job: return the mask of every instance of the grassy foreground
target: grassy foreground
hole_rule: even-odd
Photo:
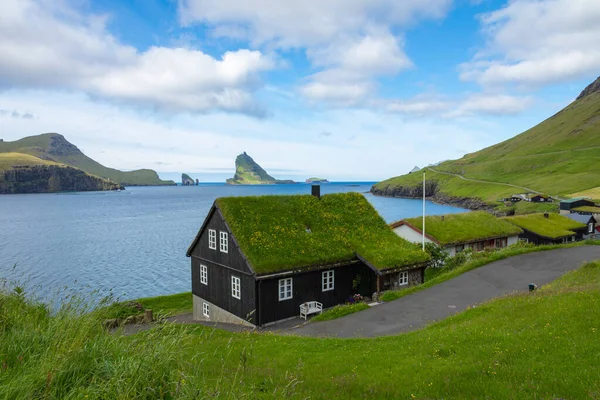
[[[104,332],[97,315],[81,313],[76,303],[65,306],[56,315],[49,315],[44,305],[35,303],[7,288],[0,293],[0,396],[9,399],[28,398],[67,399],[96,398],[111,399],[265,398],[495,398],[598,398],[600,392],[600,262],[594,262],[574,271],[534,293],[509,296],[478,306],[419,331],[397,336],[374,339],[318,339],[255,333],[235,334],[208,328],[166,324],[132,337]]]
[[[188,313],[193,311],[193,302],[191,292],[185,292],[176,294],[144,298],[128,301],[113,303],[104,310],[105,314],[111,318],[124,318],[142,313],[146,309],[152,309],[154,313],[163,316],[170,316],[179,314]]]

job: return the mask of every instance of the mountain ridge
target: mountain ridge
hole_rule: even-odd
[[[120,185],[129,186],[174,185],[174,181],[167,181],[161,180],[156,172],[150,169],[142,169],[131,171],[122,171],[104,166],[86,155],[76,146],[68,141],[63,135],[56,133],[46,133],[38,135],[30,136],[14,141],[9,142],[5,141],[0,141],[0,153],[13,152],[31,155],[40,159],[45,160],[52,161],[80,169],[86,173],[110,180]]]

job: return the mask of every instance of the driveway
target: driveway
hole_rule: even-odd
[[[421,328],[432,322],[443,319],[476,304],[516,291],[526,291],[530,282],[539,286],[549,283],[568,271],[580,267],[583,262],[600,259],[600,246],[584,246],[573,248],[538,252],[507,258],[470,271],[450,280],[391,302],[382,304],[342,318],[330,321],[309,323],[300,327],[285,331],[291,334],[321,337],[372,337],[392,335]]]

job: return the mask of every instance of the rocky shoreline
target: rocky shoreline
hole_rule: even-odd
[[[451,196],[441,192],[436,181],[427,181],[425,187],[425,195],[426,199],[435,203],[443,205],[448,205],[468,209],[473,211],[478,210],[492,211],[494,207],[483,201],[475,198]],[[373,195],[387,197],[414,199],[422,199],[423,195],[423,189],[421,185],[411,187],[401,186],[388,186],[384,188],[378,188],[373,185],[370,191]]]

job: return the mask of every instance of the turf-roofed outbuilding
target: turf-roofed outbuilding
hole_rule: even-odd
[[[370,296],[379,291],[421,283],[430,257],[418,247],[396,236],[370,203],[359,193],[330,194],[322,196],[310,195],[241,197],[218,198],[214,203],[196,237],[186,253],[191,258],[194,318],[222,322],[247,323],[259,326],[298,315],[300,305],[309,301],[318,301],[326,308],[342,303],[355,294]]]
[[[503,219],[523,229],[523,233],[519,237],[528,242],[536,244],[556,244],[582,240],[587,231],[587,225],[577,221],[567,218],[566,216],[555,213],[533,214],[505,217]]]
[[[479,251],[491,248],[502,248],[517,242],[519,235],[523,233],[521,229],[484,211],[475,211],[473,212],[434,216],[426,216],[425,221],[425,241],[434,243],[441,247],[451,256],[466,249],[470,249],[474,251]],[[422,217],[405,219],[391,224],[393,231],[402,238],[414,242],[422,242]]]

